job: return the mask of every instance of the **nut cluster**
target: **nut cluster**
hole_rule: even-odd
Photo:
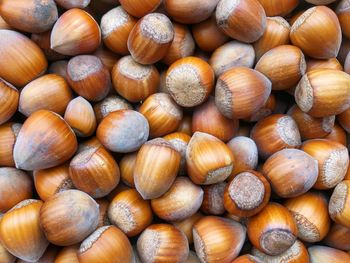
[[[350,0],[0,0],[0,263],[40,262],[45,263],[313,263],[350,263]]]

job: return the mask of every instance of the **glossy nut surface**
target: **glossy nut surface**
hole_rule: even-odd
[[[121,0],[119,1],[121,5],[127,12],[133,16],[138,17],[142,17],[156,10],[159,5],[160,5],[162,1],[160,0],[136,0],[132,1],[128,0]]]
[[[9,120],[15,113],[17,110],[19,102],[19,93],[17,89],[12,85],[4,80],[4,79],[0,78],[0,124],[2,124]]]
[[[86,7],[90,4],[90,0],[56,0],[56,3],[63,7],[63,8],[67,9],[76,8],[80,8],[82,9]]]
[[[19,99],[19,111],[23,114],[28,117],[33,113],[39,110],[49,110],[57,113],[62,116],[66,109],[69,102],[73,99],[73,95],[71,90],[64,78],[60,76],[53,74],[48,74],[34,80],[25,86],[21,91]]]
[[[13,27],[19,30],[34,33],[38,33],[47,31],[51,28],[58,18],[58,12],[57,7],[54,0],[22,0],[16,1],[6,0],[1,2],[0,9],[0,13],[3,19]]]
[[[198,186],[192,183],[191,179],[184,177],[177,177],[170,189],[163,195],[161,197],[151,200],[152,209],[157,216],[162,219],[168,221],[176,221],[183,220],[191,216],[197,212],[203,200],[203,190]]]
[[[121,180],[124,184],[130,187],[135,187],[134,178],[134,177],[133,173],[137,155],[137,152],[133,152],[135,153],[130,153],[123,156],[120,161],[119,163]]]
[[[72,89],[81,96],[88,100],[93,101],[99,101],[106,97],[111,87],[111,77],[109,72],[102,62],[98,57],[90,55],[82,55],[73,57],[68,63],[67,68],[67,80]]]
[[[109,114],[102,120],[97,129],[97,137],[106,148],[112,151],[117,152],[125,153],[132,152],[137,150],[147,141],[149,134],[149,125],[146,118],[138,112],[131,110],[119,110]]]
[[[105,13],[101,19],[101,23],[100,23],[103,42],[110,50],[119,54],[123,54],[123,55],[128,53],[127,41],[130,33],[137,21],[135,18],[128,14],[126,10],[121,6],[109,10],[107,13]]]
[[[47,169],[34,171],[33,173],[35,188],[40,198],[45,201],[55,194],[62,191],[68,190],[74,188],[74,186],[69,175],[69,164],[64,164],[62,165]]]
[[[80,96],[72,100],[71,100],[67,106],[64,116],[65,121],[69,124],[74,131],[77,136],[82,137],[86,137],[90,136],[95,132],[97,124],[95,114],[91,104],[87,100]]]
[[[165,0],[164,5],[165,9],[170,16],[176,21],[180,23],[189,24],[195,24],[200,22],[208,18],[213,12],[218,4],[219,0],[203,1],[197,0],[187,1]],[[189,16],[189,12],[191,15]]]
[[[0,201],[0,212],[4,213],[22,201],[26,199],[30,199],[32,197],[33,189],[33,182],[29,175],[22,171],[14,168],[8,167],[0,167],[0,196],[2,197]]]
[[[192,137],[187,147],[186,154],[187,172],[192,181],[197,184],[208,185],[218,183],[224,181],[231,175],[234,165],[234,157],[230,149],[219,139],[209,134],[200,132],[196,132]]]
[[[93,108],[94,108],[95,115],[98,123],[100,123],[104,117],[105,118],[109,113],[119,110],[128,109],[132,111],[133,107],[128,101],[121,97],[116,95],[110,95],[106,97],[106,98],[99,102],[94,104]]]
[[[36,170],[50,168],[63,163],[72,157],[77,149],[77,141],[73,131],[65,121],[58,114],[45,110],[41,110],[32,114],[24,123],[18,135],[14,148],[14,160],[17,168],[27,170]],[[52,129],[53,126],[56,129]]]
[[[174,28],[174,38],[172,43],[168,51],[168,53],[162,60],[162,62],[168,65],[170,65],[179,59],[190,56],[192,56],[195,50],[195,43],[190,31],[188,27],[184,25],[176,23],[173,24]]]
[[[337,16],[330,8],[323,6],[317,6],[306,10],[294,23],[291,29],[290,38],[292,43],[296,46],[300,47],[305,54],[314,58],[321,59],[326,59],[334,57],[338,54],[342,38],[340,25]]]
[[[111,202],[108,208],[108,217],[111,223],[119,228],[129,237],[135,236],[139,234],[147,227],[151,224],[153,217],[151,206],[149,201],[143,200],[140,194],[134,189],[123,191],[115,196]]]
[[[147,119],[149,126],[150,132],[149,130],[150,137],[157,137],[166,135],[177,130],[180,126],[183,115],[183,111],[181,107],[177,105],[170,95],[163,93],[155,93],[147,98],[139,108],[139,112]]]
[[[344,146],[337,142],[324,139],[315,139],[304,142],[301,149],[313,157],[318,163],[319,172],[317,180],[313,188],[320,189],[329,189],[334,187],[340,182],[344,179],[347,169],[349,162],[348,150]]]
[[[263,34],[266,27],[266,15],[264,10],[258,0],[235,1],[227,0],[221,0],[218,4],[216,10],[216,17],[217,23],[222,30],[229,36],[234,39],[244,42],[249,43],[254,42],[260,38]]]
[[[313,246],[309,248],[308,249],[309,257],[311,262],[314,262],[325,263],[333,260],[339,262],[348,262],[350,259],[350,255],[347,253],[343,251],[332,248],[325,246]]]
[[[277,0],[259,0],[259,1],[264,8],[265,11],[267,16],[271,17],[276,16],[284,16],[290,13],[296,8],[300,1],[296,0],[286,0],[282,2]]]
[[[309,192],[297,197],[289,199],[285,202],[285,206],[290,210],[297,224],[298,230],[298,237],[302,240],[306,242],[317,242],[321,241],[325,237],[329,230],[331,221],[328,212],[328,202],[326,198],[322,193],[318,192]]]
[[[335,116],[332,116],[320,118],[313,117],[308,114],[304,112],[296,105],[293,105],[286,114],[290,115],[294,119],[297,125],[302,139],[310,139],[321,138],[326,136],[331,133],[332,129],[335,124]]]
[[[9,122],[2,125],[0,125],[0,165],[2,166],[15,167],[15,164],[13,156],[13,149],[19,132],[22,126],[22,124]]]
[[[2,217],[0,223],[0,239],[5,248],[18,258],[32,262],[37,261],[44,253],[49,243],[45,236],[40,224],[39,214],[43,204],[42,200],[26,199],[15,206]]]
[[[177,150],[181,155],[180,167],[179,172],[180,175],[185,175],[186,173],[186,152],[188,144],[191,138],[189,135],[183,132],[174,132],[164,136],[164,139],[168,140]]]
[[[78,257],[77,252],[78,254],[79,245],[71,245],[73,246],[69,246],[63,247],[57,255],[55,259],[55,263],[64,263],[68,262],[75,263],[79,263]]]
[[[139,20],[130,33],[128,39],[128,49],[131,55],[136,62],[143,64],[152,64],[162,59],[166,54],[169,49],[174,37],[174,29],[172,24],[168,17],[162,14],[158,13],[152,13],[145,16]],[[156,27],[162,30],[155,30]]]
[[[123,97],[129,101],[133,103],[143,101],[148,97],[156,92],[159,85],[160,77],[157,68],[153,65],[144,65],[137,63],[131,56],[127,56],[120,59],[113,68],[112,73],[112,78],[114,89]]]
[[[223,218],[212,216],[207,216],[198,221],[193,228],[193,234],[195,250],[201,262],[230,262],[237,257],[245,241],[246,229],[240,224],[230,219]]]
[[[103,147],[86,150],[76,155],[75,156],[70,163],[69,168],[69,174],[71,179],[73,183],[76,188],[87,193],[94,198],[100,198],[105,196],[109,194],[118,184],[120,179],[120,175],[119,168],[116,162],[111,154]]]
[[[328,246],[338,249],[343,250],[349,250],[350,244],[350,239],[349,237],[350,229],[341,225],[342,224],[333,223],[327,235],[324,240],[324,243]]]
[[[258,148],[259,154],[262,158],[266,159],[273,154],[285,148],[298,148],[301,144],[301,140],[299,131],[296,123],[293,118],[287,115],[281,114],[273,114],[261,120],[255,125],[251,131],[251,137],[255,142]]]
[[[260,39],[253,43],[257,62],[261,57],[261,56],[271,49],[281,45],[285,45],[289,43],[290,25],[283,17],[276,16],[278,17],[267,17],[266,22],[266,28],[264,33]]]
[[[302,111],[305,112],[314,117],[325,117],[338,114],[346,110],[350,102],[350,97],[348,96],[350,87],[350,75],[342,71],[329,69],[318,69],[307,73],[304,75],[297,86],[294,94],[296,102]]]
[[[162,196],[172,185],[180,168],[181,154],[167,140],[160,138],[156,138],[145,143],[138,152],[134,170],[134,179],[136,188],[144,199],[153,199]]]
[[[213,51],[217,48],[224,44],[227,40],[228,42],[229,37],[222,32],[217,25],[215,15],[212,15],[211,17],[206,20],[192,26],[192,34],[195,41],[198,46],[201,50],[209,52]],[[206,36],[211,35],[210,39]]]
[[[94,231],[98,224],[99,216],[98,204],[87,194],[78,190],[68,190],[56,194],[47,200],[40,211],[40,224],[44,232],[46,237],[51,243],[62,246],[67,246],[75,244],[81,241]]]
[[[33,41],[20,33],[10,30],[0,30],[0,54],[1,58],[0,65],[0,77],[14,85],[20,87],[25,85],[37,77],[41,75],[46,71],[48,64],[43,52]]]
[[[284,149],[277,152],[267,159],[263,166],[262,171],[271,184],[272,188],[280,197],[287,198],[298,196],[305,193],[312,188],[318,179],[319,169],[317,160],[308,154],[298,149]]]
[[[295,46],[289,45],[283,45],[274,48],[265,53],[259,60],[254,69],[262,73],[272,81],[272,90],[283,90],[288,89],[293,87],[300,81],[301,77],[305,74],[306,70],[306,63],[305,58],[301,50]]]
[[[311,59],[307,60],[307,72],[316,69],[332,69],[343,70],[343,67],[341,63],[335,58],[332,58],[328,59]]]
[[[269,255],[275,256],[284,252],[290,248],[296,241],[298,231],[297,226],[292,215],[288,210],[288,209],[277,203],[269,203],[260,213],[250,218],[249,218],[247,226],[249,239],[256,248]]]
[[[189,247],[188,242],[185,235],[178,229],[172,225],[168,224],[154,224],[145,229],[138,239],[137,242],[137,251],[140,258],[143,262],[170,261],[176,263],[184,262],[187,258],[189,253]]]
[[[233,169],[232,176],[233,176],[239,173],[249,170],[255,170],[258,164],[258,150],[256,144],[253,140],[248,137],[242,136],[237,136],[230,140],[227,144],[227,145],[231,150],[234,156],[235,160],[239,160],[241,161],[235,163],[235,165]]]
[[[192,118],[192,132],[194,133],[198,131],[210,134],[216,137],[225,142],[233,138],[237,131],[239,126],[239,121],[230,119],[221,114],[215,103],[215,99],[212,97],[210,97],[207,102],[204,103],[195,109]]]
[[[240,119],[249,117],[261,108],[266,102],[271,92],[271,81],[258,71],[252,69],[241,67],[237,67],[231,69],[220,76],[217,81],[215,91],[215,101],[216,105],[222,114],[228,118],[235,119]]]
[[[80,54],[89,53],[93,52],[97,49],[101,42],[101,34],[100,29],[97,23],[92,16],[88,13],[78,8],[74,8],[67,11],[62,15],[60,17],[55,24],[52,30],[51,37],[51,48],[59,53],[72,56]]]
[[[217,48],[212,54],[210,58],[209,63],[213,69],[215,73],[216,77],[219,77],[220,75],[234,67],[245,67],[252,68],[254,64],[255,56],[255,52],[253,46],[249,44],[244,43],[237,41],[230,41]]]
[[[78,254],[78,258],[80,263],[89,262],[113,262],[115,258],[121,261],[119,262],[131,262],[132,254],[132,248],[130,243],[125,234],[115,226],[105,226],[99,228],[95,231],[82,242],[79,249]]]

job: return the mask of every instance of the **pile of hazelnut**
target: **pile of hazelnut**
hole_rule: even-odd
[[[0,0],[0,263],[245,263],[350,263],[350,170],[349,166],[350,128],[350,0]]]

